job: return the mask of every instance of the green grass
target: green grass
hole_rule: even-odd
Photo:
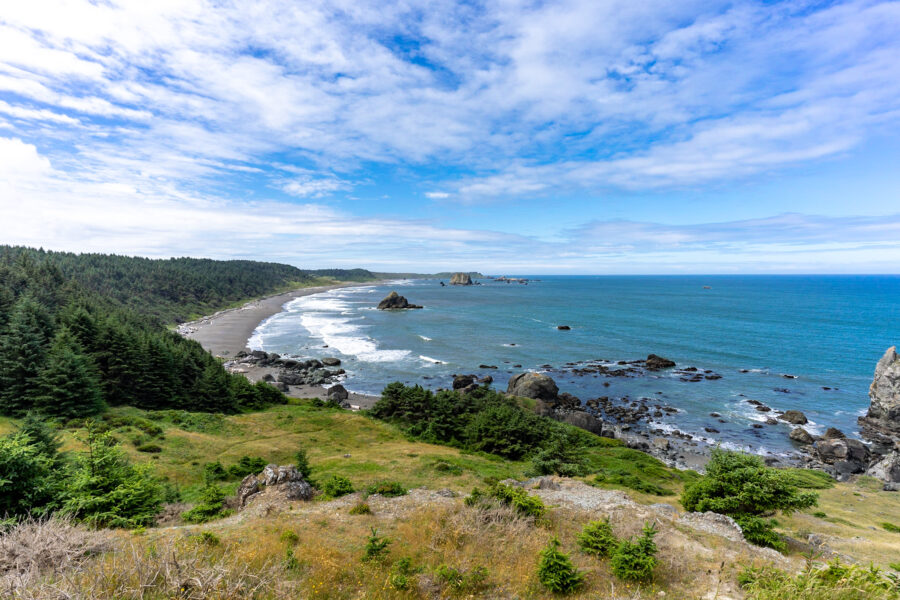
[[[804,489],[828,489],[833,488],[836,482],[831,476],[826,473],[821,471],[808,469],[791,468],[785,470],[790,474],[793,484]]]

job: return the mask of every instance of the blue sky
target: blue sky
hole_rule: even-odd
[[[67,250],[274,260],[306,267],[361,266],[379,270],[480,270],[492,273],[898,273],[900,264],[900,2],[533,1],[443,2],[215,2],[188,0],[81,2],[5,2],[0,22],[0,242]]]

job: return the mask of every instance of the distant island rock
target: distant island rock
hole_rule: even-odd
[[[420,309],[424,306],[410,304],[404,296],[400,296],[396,291],[393,291],[379,303],[377,307],[380,310],[411,309]]]
[[[450,285],[474,285],[471,276],[467,273],[458,272],[453,274],[450,279]]]

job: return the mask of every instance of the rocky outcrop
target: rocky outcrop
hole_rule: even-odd
[[[556,401],[559,392],[558,387],[552,378],[545,374],[530,372],[515,375],[511,377],[508,384],[507,393],[511,395],[541,400],[547,402],[552,402]]]
[[[833,438],[829,439],[821,439],[815,443],[815,449],[819,459],[828,466],[825,470],[840,480],[846,480],[850,475],[865,472],[869,464],[871,454],[869,448],[859,440],[844,438]]]
[[[880,479],[886,483],[885,490],[890,490],[895,491],[900,490],[900,450],[894,450],[870,466],[866,473],[868,475]]]
[[[349,397],[348,391],[340,384],[336,384],[327,389],[326,393],[326,397],[328,400],[332,400],[339,403],[346,401]]]
[[[473,375],[454,375],[452,386],[452,389],[457,391],[461,390],[465,393],[477,387],[476,383],[476,377]]]
[[[469,274],[460,272],[453,274],[450,279],[450,285],[473,285],[473,282]]]
[[[405,297],[399,295],[396,291],[393,291],[379,303],[377,307],[380,310],[416,309],[420,309],[424,307],[409,303]]]
[[[802,425],[808,423],[808,419],[803,412],[796,410],[788,410],[778,417],[781,420],[793,424],[798,425]]]
[[[895,347],[890,347],[876,365],[874,377],[869,389],[870,406],[865,416],[859,419],[863,435],[878,443],[889,447],[891,439],[895,440],[900,438],[900,358],[897,354]]]
[[[809,445],[814,444],[815,440],[811,434],[807,430],[802,427],[797,427],[792,430],[789,435],[790,439],[802,445]]]
[[[314,489],[303,477],[294,465],[279,466],[274,464],[266,466],[260,474],[248,474],[241,483],[236,494],[237,508],[243,508],[256,496],[261,493],[279,493],[289,500],[311,500],[314,494]]]
[[[675,362],[654,354],[649,354],[645,362],[645,365],[648,370],[659,370],[669,368],[676,366]]]

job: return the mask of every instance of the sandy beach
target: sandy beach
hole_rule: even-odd
[[[251,301],[240,307],[221,311],[194,321],[179,325],[177,331],[184,337],[195,340],[215,356],[228,360],[246,348],[249,339],[253,332],[262,321],[282,311],[285,304],[294,299],[339,288],[372,285],[378,282],[368,284],[352,282],[304,288]],[[326,387],[304,386],[291,386],[287,396],[299,398],[325,397]],[[252,381],[258,381],[268,373],[277,374],[277,369],[242,365],[239,371]],[[371,407],[378,397],[351,393],[349,401],[352,406],[362,408]]]

